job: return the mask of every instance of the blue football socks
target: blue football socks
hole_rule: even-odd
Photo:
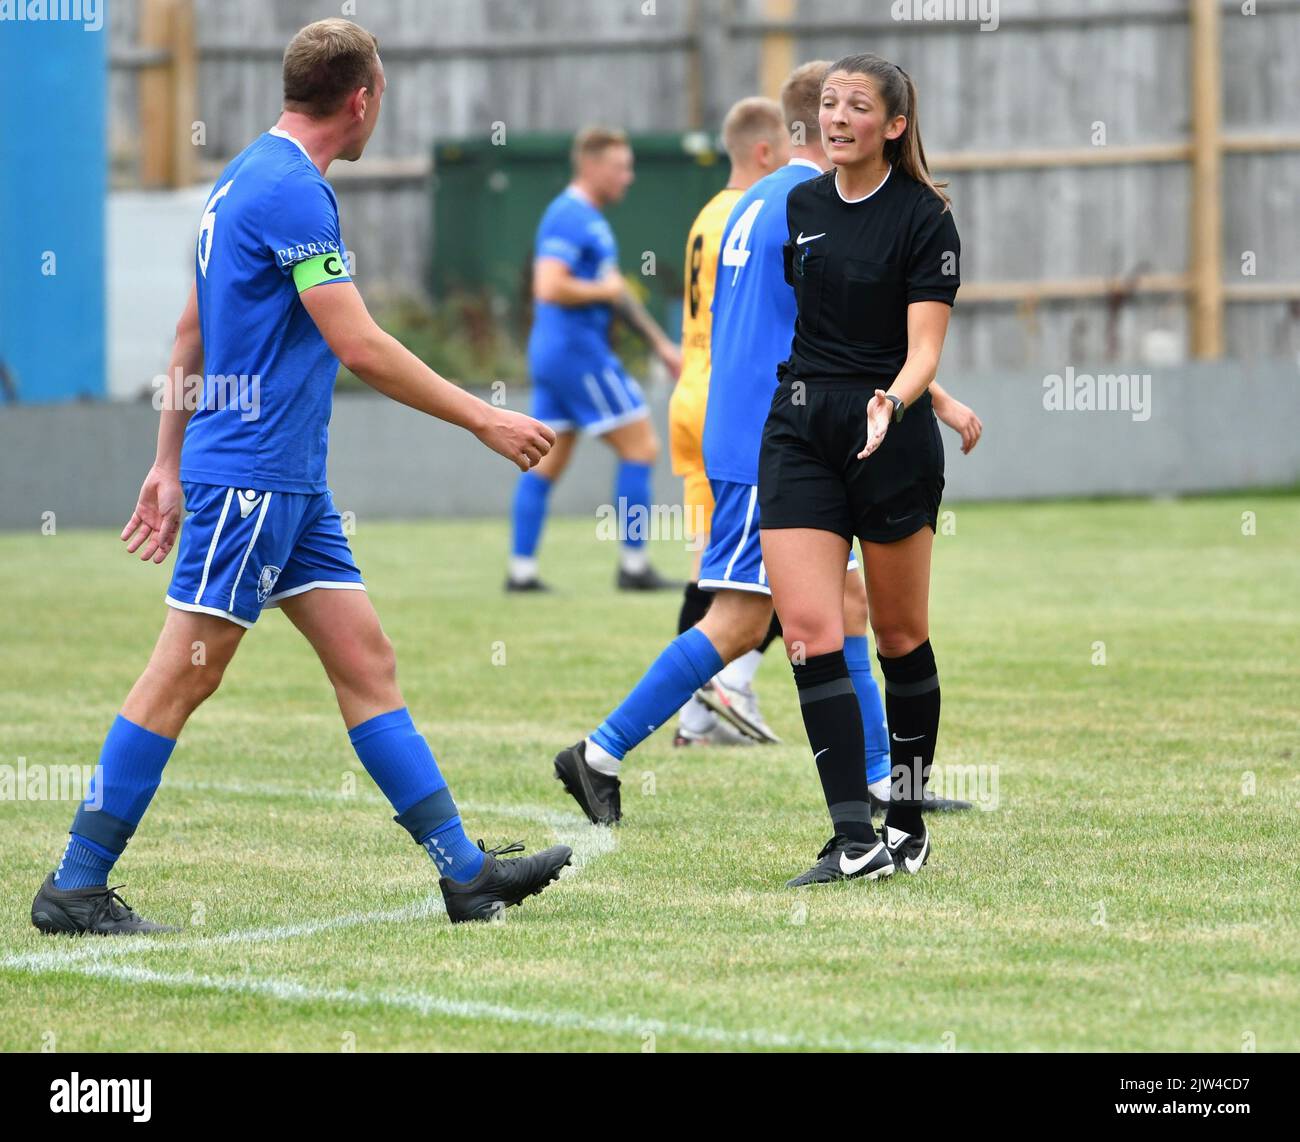
[[[462,883],[473,879],[483,867],[485,855],[466,835],[457,809],[428,744],[417,731],[407,709],[403,708],[374,718],[353,728],[348,734],[359,759],[394,808],[397,822],[409,831],[416,842],[426,849],[442,876]]]
[[[538,550],[547,515],[552,482],[531,471],[520,475],[514,499],[512,517],[513,540],[511,553],[518,558],[534,558]]]
[[[890,779],[891,768],[889,734],[879,688],[872,671],[867,636],[845,638],[844,655],[859,703],[864,729],[865,759],[868,785]]]
[[[161,781],[162,773],[176,743],[135,724],[119,715],[109,729],[87,796],[74,817],[70,840],[55,876],[55,887],[66,890],[107,885],[107,876],[137,828]]]
[[[594,733],[591,740],[619,761],[682,707],[700,687],[709,681],[724,666],[721,657],[708,638],[697,628],[692,628],[670,643],[631,692]]]
[[[618,467],[615,492],[615,504],[619,509],[619,517],[628,520],[628,534],[621,537],[624,547],[634,551],[644,548],[649,537],[647,533],[651,518],[650,505],[653,494],[652,479],[654,470],[651,465],[623,460]]]

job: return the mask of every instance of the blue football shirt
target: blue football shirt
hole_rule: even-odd
[[[267,491],[314,494],[326,491],[326,458],[333,389],[340,364],[299,299],[299,289],[327,282],[349,280],[335,194],[296,139],[281,132],[267,132],[252,143],[222,173],[206,206],[196,248],[196,283],[205,361],[203,395],[186,428],[180,475],[185,481]],[[316,267],[311,278],[301,272],[309,262]]]
[[[712,360],[703,442],[706,472],[711,479],[754,485],[758,484],[758,462],[763,429],[778,380],[777,369],[790,356],[797,314],[795,294],[785,278],[783,249],[788,240],[787,197],[794,187],[822,173],[808,160],[797,159],[751,186],[733,209],[726,227],[713,300]]]
[[[534,253],[535,259],[552,258],[562,261],[576,279],[595,282],[618,267],[618,248],[612,228],[602,213],[571,186],[554,200],[544,214],[537,233]],[[537,301],[530,339],[530,355],[545,356],[556,351],[589,348],[596,352],[608,351],[612,308],[606,304],[569,307]]]

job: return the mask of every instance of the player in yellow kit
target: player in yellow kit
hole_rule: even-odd
[[[732,209],[748,188],[789,161],[790,138],[779,103],[755,96],[741,101],[733,107],[723,123],[723,144],[732,165],[729,183],[702,210],[691,228],[687,244],[681,375],[670,404],[670,443],[674,474],[683,478],[686,533],[695,551],[694,569],[685,591],[679,622],[679,634],[694,627],[708,609],[711,595],[698,587],[700,561],[710,531],[714,502],[703,459],[702,444],[710,368],[711,311],[717,268],[726,225]],[[721,719],[697,696],[684,706],[675,744],[745,744],[752,740]]]

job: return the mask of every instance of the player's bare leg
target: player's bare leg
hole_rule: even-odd
[[[829,532],[807,529],[764,529],[762,533],[763,556],[772,592],[772,601],[781,620],[787,652],[793,662],[843,650],[845,569],[851,550],[846,540]]]
[[[704,619],[698,624],[718,649],[726,665],[706,686],[696,692],[696,699],[752,742],[777,743],[779,739],[763,719],[747,675],[743,681],[730,676],[744,658],[762,646],[771,628],[774,611],[770,597],[760,592],[734,591],[718,591]]]
[[[164,625],[147,666],[129,693],[121,711],[123,717],[159,736],[176,739],[195,710],[217,691],[227,668],[247,629],[219,617],[168,608]]]
[[[339,590],[317,590],[282,600],[280,609],[313,647],[332,685],[346,727],[349,731],[376,717],[406,706],[397,682],[396,654],[365,591]]]
[[[555,846],[530,857],[503,859],[506,852],[522,851],[522,843],[488,851],[480,840],[476,852],[463,831],[458,811],[426,742],[414,727],[397,683],[395,652],[367,595],[361,590],[317,589],[281,601],[285,614],[313,646],[331,682],[351,740],[363,764],[392,803],[398,820],[444,871],[439,884],[452,922],[493,919],[553,882],[573,855],[567,846]]]

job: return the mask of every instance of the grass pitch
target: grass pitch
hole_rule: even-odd
[[[934,821],[935,856],[921,877],[789,893],[782,882],[807,867],[829,831],[786,663],[771,653],[757,680],[771,721],[787,745],[753,750],[673,750],[668,726],[632,756],[625,770],[625,826],[613,833],[588,828],[550,774],[553,752],[592,729],[674,632],[677,598],[619,596],[612,587],[614,553],[585,521],[557,521],[548,536],[543,570],[564,591],[551,598],[506,598],[499,590],[506,536],[502,523],[362,524],[354,546],[398,655],[405,692],[476,837],[575,845],[577,870],[497,925],[450,927],[441,913],[432,863],[408,839],[351,752],[321,670],[287,621],[272,611],[246,639],[220,694],[195,716],[168,768],[161,791],[112,880],[146,916],[188,926],[184,935],[131,941],[53,941],[28,925],[29,900],[61,849],[73,802],[0,801],[0,1048],[7,1050],[424,1050],[995,1049],[1300,1050],[1300,855],[1295,822],[1300,799],[1300,496],[1246,495],[1194,501],[956,507],[956,533],[938,540],[932,622],[945,695],[939,763],[974,767],[996,783],[996,808]],[[0,764],[94,764],[107,725],[153,646],[168,571],[129,560],[111,532],[0,536],[0,591],[7,603],[0,663]],[[662,544],[655,558],[680,574],[687,555]]]

